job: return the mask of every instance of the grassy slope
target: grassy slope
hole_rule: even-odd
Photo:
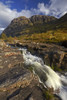
[[[53,43],[60,43],[67,40],[67,32],[65,30],[61,30],[57,29],[59,30],[54,30],[56,31],[52,30],[46,32],[40,33],[28,34],[18,36],[20,37],[15,37],[3,38],[6,40],[11,42],[12,41],[15,39],[18,40],[20,40],[20,42],[34,42],[39,43],[37,42],[42,43],[46,43],[44,42]]]
[[[35,42],[43,42],[41,43],[48,42],[54,42],[52,43],[62,42],[66,40],[67,40],[67,32],[65,32],[61,30],[56,30],[58,31],[49,31],[42,33],[35,33],[30,35],[26,35],[20,36],[18,38],[22,43],[23,40]]]
[[[24,28],[26,29],[22,29],[22,31],[17,32],[19,33],[16,32],[15,36],[16,34],[19,36],[15,38],[18,39],[22,42],[24,41],[25,42],[32,42],[30,41],[35,42],[40,42],[44,43],[45,42],[49,42],[50,43],[51,42],[56,43],[60,42],[67,41],[67,14],[65,15],[56,21],[54,22],[48,23],[50,24],[44,23],[45,24],[41,24],[37,23],[32,25],[34,26],[28,26]],[[9,41],[14,39],[10,37],[7,39]]]

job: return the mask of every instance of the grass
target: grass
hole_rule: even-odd
[[[56,66],[53,65],[53,63],[51,67],[54,71],[61,72],[62,72],[62,69]]]
[[[47,90],[43,89],[43,95],[45,96],[46,100],[54,100],[54,95],[50,92]]]
[[[29,66],[28,68],[32,73],[33,71],[33,66]]]
[[[53,43],[57,43],[67,40],[67,33],[62,32],[64,31],[59,30],[55,31],[49,31],[45,33],[36,33],[29,35],[22,35],[17,38],[22,42],[25,40],[26,41],[36,42],[37,44],[37,42],[40,43],[46,43],[44,42]]]
[[[39,43],[62,43],[62,42],[67,40],[67,31],[63,30],[64,29],[60,30],[59,29],[57,30],[51,30],[46,32],[38,33],[29,34],[21,35],[17,37],[13,37],[9,36],[11,37],[6,37],[3,33],[2,38],[2,39],[6,41],[7,42],[15,42],[13,41],[18,40],[22,43],[34,42]]]

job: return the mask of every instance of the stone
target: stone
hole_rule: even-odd
[[[1,47],[5,47],[6,45],[6,44],[1,38],[0,41],[0,45]]]
[[[17,46],[20,47],[26,47],[28,50],[29,51],[34,55],[36,55],[42,58],[45,64],[51,67],[54,67],[55,71],[59,71],[59,69],[63,71],[67,71],[67,48],[65,48],[61,46],[53,44],[43,43],[37,43],[39,44],[32,42],[30,43],[21,43],[23,44],[18,43]]]
[[[31,100],[29,99],[38,100],[46,100],[45,97],[46,93],[44,96],[43,91],[44,88],[46,92],[46,89],[42,86],[40,85],[43,85],[39,83],[39,79],[38,79],[37,75],[33,74],[25,65],[24,63],[23,56],[19,50],[16,49],[18,48],[14,48],[8,47],[4,48],[4,50],[1,46],[0,53],[0,62],[1,60],[0,65],[0,100]],[[34,49],[34,51],[36,50],[40,53],[39,49],[40,50],[41,49],[39,45],[38,47]],[[56,100],[55,98],[52,100]],[[56,99],[59,100],[59,99],[60,98]]]

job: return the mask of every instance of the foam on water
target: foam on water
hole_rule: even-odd
[[[60,92],[56,94],[62,98],[62,100],[67,100],[67,81],[65,76],[61,75],[62,76],[59,75],[50,68],[49,66],[45,65],[44,64],[42,59],[36,56],[31,55],[30,52],[29,53],[26,49],[22,49],[23,53],[23,57],[26,65],[30,65],[33,66],[33,69],[36,74],[37,74],[41,82],[48,88],[53,88],[55,90],[59,89]]]

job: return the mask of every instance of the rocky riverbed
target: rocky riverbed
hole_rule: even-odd
[[[9,47],[3,42],[3,46],[1,43],[0,48],[0,100],[28,100],[30,98],[35,98],[32,100],[43,100],[42,92],[40,88],[38,87],[39,81],[38,83],[38,78],[31,73],[28,69],[24,67],[24,61],[20,51],[18,49],[14,49]],[[39,97],[38,95],[39,93]]]
[[[51,89],[49,91],[42,86],[43,85],[39,83],[38,77],[31,72],[27,67],[28,66],[25,66],[23,57],[20,51],[16,48],[11,48],[10,46],[6,45],[6,43],[5,42],[1,40],[0,43],[0,100],[59,100],[61,99],[53,95],[53,93]],[[36,44],[29,44],[28,46],[27,44],[26,46],[30,52],[34,54],[40,55],[47,58],[43,58],[48,60],[46,60],[47,62],[45,63],[50,62],[50,60],[48,56],[49,56],[48,54],[50,45],[46,45],[45,43],[45,45],[41,44],[40,45]],[[58,56],[59,58],[61,54],[63,52],[63,54],[62,58],[63,58],[66,56],[66,49],[62,49],[65,50],[61,52]],[[25,45],[20,45],[16,44],[16,45],[22,47],[20,46],[25,46]],[[57,50],[58,49],[54,50],[57,51]],[[48,48],[48,53],[47,51]],[[52,50],[51,48],[50,51]],[[61,60],[62,61],[63,59],[61,59]]]
[[[58,71],[62,71],[60,72],[65,71],[66,73],[67,69],[67,48],[65,48],[65,47],[54,44],[42,43],[37,43],[33,42],[31,43],[16,43],[15,46],[22,47],[26,47],[28,50],[29,51],[34,55],[36,55],[42,58],[45,64],[52,67],[53,70]]]

